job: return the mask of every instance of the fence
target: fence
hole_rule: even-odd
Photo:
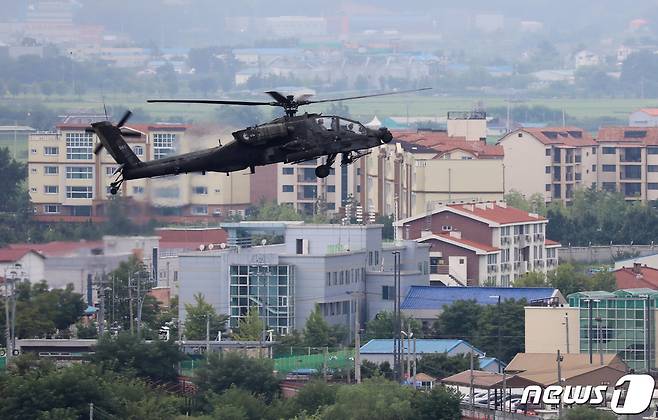
[[[624,259],[654,254],[658,252],[658,249],[653,243],[648,245],[598,245],[582,247],[574,247],[563,244],[559,251],[559,257],[561,261],[581,263],[612,263]]]
[[[322,352],[311,354],[301,354],[289,356],[275,357],[274,362],[276,372],[285,374],[297,369],[317,369],[320,373],[325,366],[329,369],[342,369],[352,366],[354,362],[354,352],[350,349],[343,350]]]

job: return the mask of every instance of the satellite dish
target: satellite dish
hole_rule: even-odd
[[[214,248],[214,243],[213,245],[212,243],[208,245],[208,248],[209,250],[213,250]]]
[[[199,245],[199,249],[200,251],[204,251],[205,247],[205,246],[206,245],[203,244]]]
[[[221,243],[220,246],[221,249],[225,249],[227,245],[226,243]]]
[[[263,238],[261,241],[261,245],[264,246],[267,244],[267,239]]]

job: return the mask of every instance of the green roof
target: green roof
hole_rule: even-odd
[[[578,292],[570,294],[566,297],[569,299],[576,298],[580,299],[595,298],[614,298],[615,296],[613,293],[605,291],[581,291],[583,292]]]
[[[626,289],[618,290],[614,292],[615,295],[621,297],[642,297],[649,296],[653,298],[658,298],[658,291],[652,289],[646,288],[636,288],[634,289]]]

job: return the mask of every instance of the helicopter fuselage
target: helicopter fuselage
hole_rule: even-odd
[[[232,172],[255,167],[281,162],[290,163],[305,161],[324,156],[332,163],[338,154],[347,154],[372,148],[388,142],[393,138],[386,128],[374,129],[367,128],[357,121],[337,116],[327,116],[319,114],[304,114],[296,116],[279,118],[267,123],[246,128],[232,133],[235,140],[222,146],[141,163],[136,166],[122,168],[124,180],[196,172]]]

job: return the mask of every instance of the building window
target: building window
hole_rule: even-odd
[[[616,165],[609,164],[607,164],[602,165],[602,171],[605,172],[615,172],[616,170]]]
[[[597,148],[598,147],[594,146],[592,148],[592,155],[596,155],[597,153]]]
[[[135,155],[139,156],[143,156],[144,152],[144,150],[143,146],[139,145],[135,145],[133,148],[133,151]]]
[[[57,175],[59,171],[57,170],[59,169],[58,166],[45,166],[44,169],[44,174],[47,175]]]
[[[44,147],[44,155],[49,156],[55,156],[59,154],[59,152],[58,147]],[[36,153],[36,149],[33,149],[33,152]]]
[[[551,184],[545,184],[545,190],[546,192],[550,192],[551,190]]]
[[[603,182],[602,185],[602,189],[603,191],[612,192],[616,192],[616,183],[614,182]]]
[[[44,185],[44,190],[45,194],[58,194],[59,190],[57,185],[46,185],[45,187]]]
[[[285,175],[293,175],[294,173],[294,168],[290,167],[283,167],[282,170],[282,174]]]
[[[207,195],[208,193],[208,191],[207,187],[203,186],[197,186],[193,188],[193,190],[194,194],[199,195]]]
[[[207,215],[208,213],[208,207],[203,205],[198,205],[196,206],[192,206],[191,210],[191,214],[194,215]]]
[[[545,149],[545,156],[551,156],[551,150],[552,149],[549,148]]]
[[[374,251],[374,263],[375,265],[379,265],[379,251]]]
[[[596,164],[593,164],[591,168],[592,173],[593,172],[596,172]]]
[[[452,229],[453,229],[451,225],[443,225],[442,227],[442,231],[447,232],[452,231]]]
[[[92,187],[90,186],[66,186],[66,197],[70,199],[89,199],[93,198]]]
[[[66,166],[66,179],[93,179],[93,172],[92,174],[93,168],[90,166]]]
[[[176,185],[172,187],[164,187],[155,189],[154,193],[155,197],[160,198],[178,198],[180,194],[179,189]]]
[[[133,186],[132,190],[133,194],[143,194],[144,192],[144,187],[142,186]]]
[[[336,207],[335,203],[331,202],[332,203],[327,203],[327,210],[335,210],[336,208]]]
[[[605,154],[616,154],[616,148],[614,147],[603,147],[602,149],[602,153]]]
[[[327,192],[328,192],[332,193],[335,192],[335,185],[328,185],[327,188]]]
[[[658,190],[658,183],[648,183],[648,189],[651,190]]]
[[[647,149],[647,153],[650,154],[658,154],[658,147],[648,147]]]
[[[117,168],[118,167],[113,166],[109,166],[105,168],[106,177],[107,176],[112,176],[114,175]]]
[[[77,132],[73,133],[66,133],[67,160],[91,160],[93,156],[92,149],[93,151],[93,138],[91,133],[83,132]]]
[[[153,135],[154,155],[154,159],[160,159],[175,153],[176,134],[168,133],[157,133]]]
[[[44,205],[44,213],[49,214],[59,214],[59,207],[58,205],[48,204],[46,205]]]
[[[546,174],[550,174],[551,172],[551,168],[550,166],[546,166],[545,168],[545,172]]]
[[[294,192],[294,186],[292,185],[283,185],[282,188],[282,192]]]
[[[658,165],[648,165],[648,172],[658,172]]]
[[[384,285],[383,287],[382,285],[382,299],[385,300],[394,300],[395,298],[395,287],[393,286],[388,286]]]
[[[331,286],[331,272],[326,272],[326,286]]]

